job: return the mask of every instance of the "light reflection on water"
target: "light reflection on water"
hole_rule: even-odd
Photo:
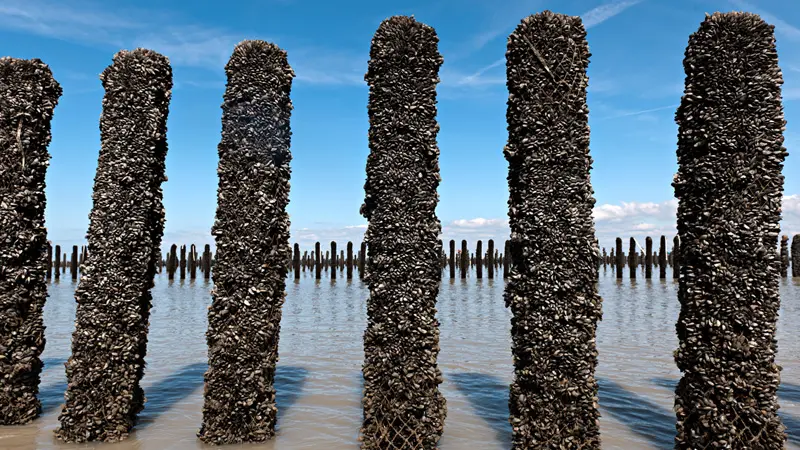
[[[159,275],[154,289],[146,372],[143,384],[148,400],[132,437],[119,444],[64,445],[57,442],[53,436],[66,384],[63,365],[68,355],[75,314],[74,283],[67,279],[50,285],[50,297],[45,308],[46,344],[41,389],[44,413],[34,424],[18,427],[0,427],[0,449],[190,449],[207,447],[195,439],[201,420],[203,376],[206,366],[206,317],[211,285],[203,280],[168,281],[165,275]],[[264,449],[356,449],[361,416],[361,387],[362,339],[366,321],[367,288],[358,280],[315,280],[309,271],[298,283],[289,278],[281,328],[280,357],[276,378],[279,412],[277,437],[269,443],[246,447]],[[613,271],[600,269],[600,292],[603,297],[603,319],[598,328],[602,447],[609,449],[648,449],[671,448],[675,431],[672,392],[679,374],[671,355],[677,344],[675,325],[679,310],[675,281],[669,280],[630,280],[616,281]],[[449,405],[441,449],[505,449],[510,447],[510,428],[507,421],[508,386],[513,376],[509,329],[511,314],[503,305],[503,280],[443,279],[437,308],[441,327],[441,351],[439,360],[445,379],[441,387]],[[784,368],[780,396],[782,417],[790,435],[789,448],[800,448],[800,344],[796,338],[800,329],[800,280],[781,280],[782,306],[778,329],[778,361]]]

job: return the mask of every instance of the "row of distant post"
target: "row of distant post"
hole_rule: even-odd
[[[616,278],[623,279],[625,266],[629,268],[629,277],[635,280],[639,269],[644,269],[644,278],[652,279],[653,268],[659,268],[659,279],[668,278],[667,269],[671,267],[671,277],[677,280],[680,266],[680,244],[678,236],[674,236],[672,249],[667,251],[666,236],[661,236],[659,250],[654,252],[652,237],[646,237],[644,249],[631,236],[627,255],[623,250],[623,240],[616,237],[616,247],[609,252],[603,247],[600,261],[603,267],[613,267],[616,272]],[[477,240],[474,254],[470,253],[467,240],[462,240],[460,249],[456,250],[456,240],[449,240],[449,254],[442,253],[441,269],[449,269],[449,278],[456,279],[458,270],[460,278],[466,278],[470,269],[474,268],[476,278],[482,279],[485,267],[488,280],[501,270],[503,279],[508,279],[511,262],[510,240],[504,241],[504,251],[500,252],[491,239],[487,241],[487,251],[483,252],[483,241]],[[362,242],[359,250],[354,255],[352,242],[347,242],[346,250],[340,250],[337,256],[337,243],[333,241],[323,255],[320,242],[315,243],[314,250],[301,252],[299,244],[295,243],[288,264],[296,280],[307,270],[314,271],[316,279],[321,279],[323,271],[327,272],[329,268],[336,267],[342,272],[346,271],[346,279],[353,279],[354,268],[362,280],[367,256],[366,243]],[[194,244],[178,246],[173,244],[165,257],[159,260],[158,273],[166,272],[170,280],[175,279],[177,274],[180,279],[196,279],[199,271],[203,279],[209,280],[215,259],[207,243],[201,255]],[[87,246],[72,246],[71,258],[57,245],[48,247],[47,279],[58,278],[69,268],[72,280],[78,279],[80,267],[88,256]],[[781,276],[786,278],[789,265],[788,237],[783,235],[780,248]],[[800,276],[800,263],[792,265],[793,276]],[[792,248],[800,247],[800,235],[794,235]],[[331,279],[338,277],[336,271],[330,271]],[[800,259],[800,254],[792,253],[793,259]]]

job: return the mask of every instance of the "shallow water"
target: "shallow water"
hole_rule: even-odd
[[[201,421],[203,382],[206,360],[206,307],[210,302],[210,284],[203,281],[168,281],[166,275],[158,275],[154,292],[144,387],[148,400],[137,427],[128,440],[115,444],[65,445],[53,437],[66,385],[63,364],[69,354],[75,314],[74,283],[68,279],[50,285],[50,297],[45,307],[46,343],[41,389],[44,413],[28,426],[0,427],[0,449],[190,449],[207,447],[195,438]],[[361,416],[361,387],[362,337],[366,322],[367,287],[359,280],[317,280],[307,271],[301,281],[288,280],[276,381],[279,412],[277,437],[269,443],[245,447],[257,449],[356,449]],[[615,279],[612,270],[600,270],[600,292],[603,297],[603,319],[598,328],[600,401],[603,447],[607,449],[671,449],[675,431],[672,395],[679,374],[671,355],[677,344],[675,325],[679,310],[676,281]],[[441,326],[441,350],[439,361],[446,381],[440,386],[447,399],[448,412],[440,449],[509,449],[511,432],[507,419],[508,386],[513,374],[510,346],[510,311],[503,305],[503,280],[443,279],[437,308]],[[781,280],[782,307],[778,330],[778,362],[782,365],[781,414],[790,436],[788,448],[800,449],[800,290],[800,280]]]

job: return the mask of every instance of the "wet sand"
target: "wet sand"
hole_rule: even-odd
[[[168,281],[164,273],[157,276],[151,320],[146,371],[143,383],[148,402],[130,439],[118,444],[66,445],[58,442],[53,435],[66,386],[63,364],[69,356],[75,313],[74,284],[70,279],[51,284],[45,309],[46,345],[40,395],[45,409],[41,417],[28,426],[0,427],[0,448],[7,450],[112,448],[145,450],[213,448],[200,443],[195,435],[200,425],[206,352],[205,334],[211,285],[203,281]],[[367,287],[359,280],[315,280],[308,270],[300,281],[288,280],[280,342],[280,360],[275,381],[278,394],[278,432],[275,439],[265,444],[241,446],[254,449],[356,449],[361,416],[361,387],[362,337],[366,322]],[[677,344],[675,325],[679,310],[676,281],[659,279],[616,282],[612,270],[600,271],[600,292],[603,297],[603,319],[598,329],[601,429],[604,449],[671,449],[675,431],[672,395],[679,374],[671,355]],[[508,387],[513,374],[510,346],[510,312],[503,305],[503,280],[450,279],[444,278],[439,294],[438,315],[441,325],[441,351],[439,359],[445,380],[441,388],[448,401],[448,414],[440,447],[444,450],[471,449],[508,449],[511,433],[507,418]],[[780,393],[781,414],[790,437],[788,449],[800,449],[800,302],[800,280],[781,280],[782,306],[778,330],[778,361],[784,368]]]

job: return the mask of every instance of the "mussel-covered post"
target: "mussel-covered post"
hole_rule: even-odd
[[[680,255],[680,247],[681,241],[679,235],[676,235],[673,239],[673,246],[670,255],[672,259],[673,279],[679,279],[680,271]]]
[[[629,274],[631,279],[636,279],[636,272],[638,268],[638,263],[637,259],[638,253],[636,250],[636,244],[635,240],[632,236],[629,241],[629,252],[628,256]]]
[[[616,259],[615,263],[616,273],[616,279],[623,279],[623,272],[624,260],[622,248],[623,243],[621,238],[617,237],[615,242],[616,246]]]
[[[495,256],[494,241],[491,239],[489,239],[487,245],[487,267],[488,273],[487,275],[489,279],[494,279],[495,263]]]
[[[293,263],[294,279],[300,279],[301,275],[301,257],[299,244],[295,242],[294,247],[293,256]]]
[[[782,235],[780,243],[780,274],[783,278],[787,277],[788,272],[789,262],[788,236]]]
[[[290,144],[291,86],[294,73],[288,62],[286,52],[273,44],[257,40],[247,40],[236,45],[226,67],[227,81],[222,108],[222,138],[218,147],[219,161],[218,169],[219,179],[216,219],[212,229],[217,249],[207,338],[209,365],[206,375],[202,426],[197,436],[206,443],[225,444],[263,441],[274,436],[277,411],[275,399],[274,377],[278,354],[279,332],[288,266],[290,223],[286,208],[289,201],[291,162]]]
[[[663,234],[660,239],[660,248],[658,253],[658,257],[659,275],[660,279],[666,279],[667,254],[666,245],[666,238]]]
[[[653,245],[652,239],[649,235],[646,238],[646,245],[645,268],[645,279],[651,279],[652,277],[653,253],[652,249]]]
[[[589,53],[585,30],[580,18],[546,11],[523,19],[509,38],[506,55],[509,97],[507,115],[509,138],[504,153],[509,165],[509,227],[519,249],[505,293],[505,300],[512,310],[512,350],[514,357],[515,377],[510,389],[509,405],[513,434],[512,447],[519,450],[539,447],[600,449],[598,386],[594,375],[597,359],[595,339],[597,323],[601,317],[601,299],[597,291],[599,254],[592,215],[594,200],[590,177],[592,159],[589,153],[589,132],[586,96]]]
[[[366,81],[369,87],[370,152],[366,167],[365,201],[360,211],[369,221],[365,236],[370,248],[369,273],[367,279],[370,291],[367,307],[368,324],[364,337],[364,413],[361,431],[362,449],[374,450],[403,449],[435,449],[442,433],[446,414],[446,402],[438,387],[443,378],[437,364],[439,349],[439,330],[435,312],[441,274],[438,259],[442,249],[438,236],[442,228],[435,212],[439,179],[436,109],[436,89],[439,68],[443,61],[438,51],[438,38],[433,28],[416,21],[413,17],[396,16],[382,21],[372,41]]]
[[[336,261],[337,253],[337,245],[335,241],[331,241],[331,279],[334,280],[336,279],[337,265]]]
[[[315,268],[315,277],[317,280],[321,279],[322,264],[321,249],[321,245],[318,241],[315,244],[315,262],[314,260]]]
[[[466,240],[462,240],[461,257],[461,272],[460,276],[462,279],[466,278],[469,267],[469,254]]]
[[[791,263],[792,277],[800,277],[800,234],[796,234],[792,236],[791,249]]]
[[[67,387],[64,408],[59,416],[60,426],[56,431],[57,437],[67,442],[116,441],[126,438],[144,405],[145,397],[140,384],[144,371],[149,318],[157,259],[164,229],[164,216],[162,183],[165,179],[165,160],[167,152],[167,118],[172,86],[172,70],[166,57],[147,49],[117,52],[112,64],[100,75],[105,92],[100,122],[101,145],[95,179],[87,242],[92,256],[84,266],[85,273],[75,292],[77,304],[76,325],[72,338],[72,354],[66,364]]]
[[[681,309],[676,327],[679,344],[674,356],[682,376],[674,395],[677,420],[676,449],[724,448],[741,449],[785,449],[786,434],[778,412],[777,390],[780,383],[780,368],[775,362],[777,347],[775,334],[780,302],[777,248],[784,178],[782,172],[786,151],[783,145],[784,118],[781,97],[782,76],[775,47],[774,28],[755,14],[734,12],[708,14],[696,33],[691,34],[683,63],[686,74],[685,91],[675,117],[678,127],[678,169],[673,185],[678,202],[677,227],[681,242],[681,272],[678,294]]]
[[[47,297],[46,272],[50,253],[44,214],[46,202],[45,177],[50,158],[48,147],[51,140],[51,120],[62,92],[49,67],[39,59],[23,60],[4,56],[0,61],[0,269],[0,374],[0,425],[18,425],[28,423],[39,415],[42,407],[38,398],[40,375],[43,365],[40,356],[45,346],[43,308]]]

